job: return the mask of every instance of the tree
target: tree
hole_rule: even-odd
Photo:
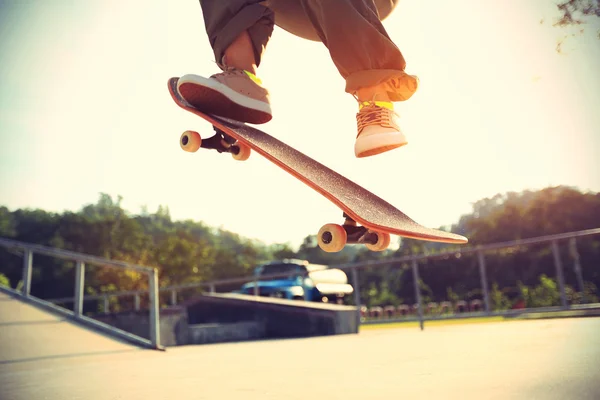
[[[563,28],[581,27],[587,23],[592,19],[596,17],[600,17],[600,0],[562,0],[556,5],[560,15],[552,26]],[[557,43],[556,52],[561,53],[564,42],[570,35],[566,35]],[[579,34],[584,33],[584,28],[579,28]],[[600,29],[597,29],[597,35],[600,40]],[[575,34],[571,34],[570,36],[575,36]],[[544,23],[543,19],[540,23]]]
[[[537,191],[525,191],[521,193],[510,192],[479,200],[473,205],[474,213],[462,216],[453,230],[466,232],[471,244],[483,244],[513,240],[579,230],[591,229],[600,226],[600,193],[583,193],[573,188],[565,186],[556,186]]]
[[[273,258],[278,260],[294,258],[296,257],[296,252],[292,249],[288,243],[284,244],[275,244],[269,247],[269,252],[272,254]]]
[[[593,16],[600,17],[600,0],[563,0],[556,5],[561,14],[561,18],[553,25],[558,26],[580,25],[585,23],[586,19]]]
[[[167,207],[161,205],[154,214],[145,209],[138,215],[133,215],[121,208],[121,199],[101,194],[96,203],[86,205],[76,212],[51,213],[41,210],[20,209],[12,211],[0,206],[0,236],[26,242],[56,247],[158,268],[160,285],[165,286],[250,276],[254,267],[264,262],[286,258],[297,258],[331,266],[353,262],[373,262],[414,254],[433,254],[458,247],[453,245],[402,239],[398,250],[371,252],[361,245],[348,245],[339,253],[326,253],[319,248],[314,236],[307,236],[297,252],[287,244],[266,245],[225,230],[211,227],[194,220],[173,221]],[[474,203],[472,212],[463,216],[451,230],[462,233],[469,238],[471,245],[483,244],[600,227],[600,193],[584,192],[565,185],[534,191],[499,193]],[[556,287],[551,278],[539,278],[543,274],[552,278],[555,274],[553,256],[548,244],[513,247],[486,253],[487,274],[493,306],[499,309],[511,307],[517,298],[526,299],[531,305],[557,303]],[[443,258],[419,261],[420,284],[424,301],[469,300],[482,298],[477,255],[448,252]],[[362,303],[374,305],[411,304],[415,301],[414,280],[410,263],[362,268],[358,275]],[[74,263],[35,254],[32,287],[32,294],[43,298],[66,297],[73,294]],[[86,293],[94,294],[120,290],[146,289],[148,283],[144,274],[112,268],[91,266],[86,269]],[[586,302],[597,300],[597,289],[600,284],[600,271],[597,266],[600,255],[600,239],[596,236],[578,238],[576,244],[584,279]],[[0,249],[0,270],[15,287],[22,278],[22,256],[19,252]],[[565,243],[559,243],[568,295],[573,303],[582,302],[584,297],[567,284],[576,282],[572,259]],[[110,307],[115,310],[133,303],[132,298],[117,299]],[[238,283],[217,288],[218,292],[239,289]],[[97,309],[97,305],[86,303],[86,308]]]

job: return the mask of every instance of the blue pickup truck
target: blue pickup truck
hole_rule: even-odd
[[[295,300],[302,300],[314,302],[321,302],[343,304],[345,296],[353,293],[353,288],[348,282],[348,278],[344,271],[318,264],[312,264],[305,260],[285,259],[260,265],[254,269],[255,281],[244,284],[238,292],[239,293],[252,295],[257,294],[261,296]]]

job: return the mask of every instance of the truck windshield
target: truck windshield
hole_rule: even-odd
[[[299,266],[288,264],[277,264],[273,265],[267,265],[263,266],[260,273],[261,277],[261,280],[266,280],[291,279],[295,278],[302,273]],[[272,277],[264,278],[263,275],[270,275],[273,274],[288,274],[277,277]]]

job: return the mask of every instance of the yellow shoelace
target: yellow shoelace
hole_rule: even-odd
[[[394,113],[393,108],[387,105],[392,103],[384,103],[384,105],[379,105],[380,102],[363,102],[360,106],[360,110],[356,117],[357,118],[358,134],[359,136],[365,127],[373,125],[379,125],[383,127],[399,129],[392,119]]]

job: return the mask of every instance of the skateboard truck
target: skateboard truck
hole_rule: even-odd
[[[222,131],[215,127],[214,128],[216,134],[212,136],[201,141],[201,148],[217,150],[220,153],[226,152],[237,153],[239,152],[239,148],[237,146],[233,146],[236,141]]]
[[[359,226],[351,217],[344,212],[343,214],[344,222],[342,225],[332,224],[326,224],[320,230],[317,236],[318,245],[326,252],[337,252],[342,250],[346,244],[365,244],[368,249],[372,251],[384,251],[390,245],[390,234],[383,232],[378,232],[370,230],[363,226]]]
[[[240,161],[248,160],[252,149],[242,144],[218,128],[213,126],[216,134],[206,139],[202,139],[199,133],[194,131],[185,131],[181,136],[180,141],[180,145],[183,150],[187,152],[196,152],[199,148],[212,149],[216,150],[220,153],[226,152],[231,153],[233,158]]]

